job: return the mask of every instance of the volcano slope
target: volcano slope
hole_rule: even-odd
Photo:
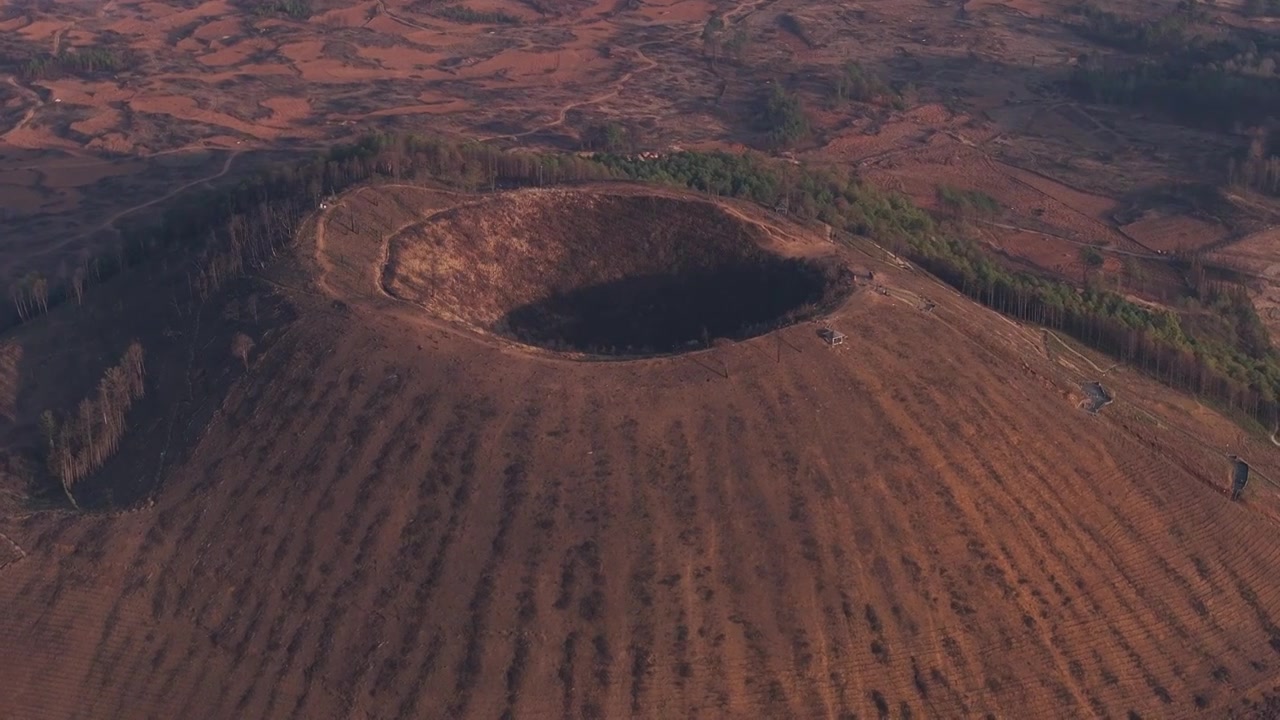
[[[1275,677],[1280,641],[1274,526],[1248,504],[1229,504],[1204,477],[1213,469],[1186,454],[1186,438],[1123,415],[1119,400],[1095,417],[1073,406],[1069,371],[1045,357],[1039,336],[945,291],[926,277],[841,248],[753,209],[622,189],[517,192],[494,200],[391,185],[349,192],[311,223],[295,257],[272,267],[268,280],[295,310],[284,333],[253,360],[197,443],[171,471],[153,507],[112,516],[36,515],[0,526],[26,554],[0,569],[0,714],[9,717],[534,718],[1223,717]],[[659,252],[700,238],[672,230],[666,247],[625,212],[659,207],[647,223],[684,222],[727,248],[734,237],[755,245],[687,265],[693,278],[738,278],[717,268],[789,267],[800,309],[769,307],[743,321],[758,328],[689,352],[594,363],[504,336],[502,320],[550,288],[571,296],[570,277],[536,264],[541,247],[607,266],[575,277],[595,287],[617,282],[607,249],[568,245],[610,227],[645,251],[621,258],[645,275],[660,274]],[[825,348],[810,321],[757,331],[812,311],[849,337],[844,347]],[[838,265],[872,271],[885,293],[843,287]],[[548,328],[583,327],[584,310],[557,300]],[[927,295],[937,306],[924,313],[913,299]],[[504,255],[528,264],[495,269]]]

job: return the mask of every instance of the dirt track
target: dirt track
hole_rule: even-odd
[[[34,92],[18,83],[16,79],[11,76],[6,76],[5,81],[23,95],[29,95],[33,97],[33,104],[27,109],[19,120],[15,123],[13,127],[1,134],[0,138],[7,139],[9,135],[20,131],[26,127],[44,103]]]
[[[1269,578],[1280,551],[1273,527],[1247,506],[1232,505],[1194,475],[1172,436],[1131,428],[1119,414],[1086,415],[1064,397],[1054,364],[1022,352],[1015,328],[907,273],[879,267],[876,276],[904,293],[938,300],[934,313],[870,292],[856,294],[831,322],[850,337],[843,350],[826,349],[810,324],[703,353],[627,363],[581,363],[535,354],[443,325],[376,293],[380,237],[432,207],[419,191],[387,188],[346,197],[357,234],[325,215],[324,263],[278,267],[278,283],[336,294],[289,293],[302,317],[252,366],[152,509],[111,517],[36,516],[0,526],[27,554],[0,569],[0,663],[5,712],[17,717],[569,717],[984,717],[1222,717],[1246,689],[1271,680],[1280,594]]]
[[[240,155],[240,151],[233,151],[228,154],[221,168],[213,174],[190,181],[162,195],[136,205],[118,211],[102,223],[79,234],[43,248],[37,252],[31,253],[32,258],[45,254],[60,252],[87,237],[111,228],[122,218],[138,211],[164,202],[196,186],[221,178],[231,171],[235,159]]]

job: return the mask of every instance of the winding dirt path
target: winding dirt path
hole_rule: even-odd
[[[330,213],[349,196],[344,196],[336,202],[330,204],[317,215],[315,225],[315,230],[312,237],[314,245],[312,255],[320,271],[316,273],[316,282],[321,292],[330,297],[337,299],[337,295],[330,286],[328,280],[333,268],[328,258],[326,241],[325,237]]]
[[[176,188],[165,194],[139,204],[124,209],[116,213],[99,225],[46,247],[33,252],[31,256],[36,257],[43,256],[63,250],[68,246],[84,238],[110,228],[123,217],[156,204],[163,202],[197,185],[213,181],[226,175],[231,169],[236,158],[242,153],[241,149],[230,152],[219,171],[213,174],[195,179]]]
[[[35,91],[19,82],[13,75],[5,76],[5,82],[15,88],[19,93],[31,97],[34,102],[14,126],[0,135],[0,139],[6,139],[12,134],[21,131],[29,124],[38,110],[46,104]]]
[[[487,142],[497,139],[507,139],[514,140],[563,125],[569,112],[578,108],[600,103],[618,96],[622,90],[635,76],[658,67],[659,63],[651,58],[643,50],[648,46],[679,42],[687,38],[700,36],[703,30],[699,25],[684,32],[678,33],[669,38],[644,42],[631,48],[643,66],[628,71],[614,82],[612,90],[590,98],[565,104],[559,109],[555,120],[515,134],[497,134],[479,138],[478,142]],[[723,16],[722,20],[726,26],[735,21],[735,16],[741,14],[744,18],[776,0],[756,0],[737,7]],[[425,29],[396,17],[385,10],[382,0],[377,3],[393,20],[409,26]]]
[[[619,95],[624,86],[636,75],[653,69],[659,64],[647,56],[641,48],[645,45],[656,44],[663,41],[651,41],[632,49],[645,66],[627,72],[616,81],[612,90],[590,98],[566,104],[559,109],[556,119],[522,132],[513,134],[497,134],[480,138],[478,142],[486,142],[496,139],[509,139],[514,140],[562,125],[566,121],[568,113],[577,108],[596,104],[613,98]]]

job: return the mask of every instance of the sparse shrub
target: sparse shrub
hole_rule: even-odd
[[[1101,251],[1095,246],[1088,245],[1080,248],[1080,256],[1083,266],[1083,271],[1082,279],[1084,283],[1088,284],[1090,272],[1099,270],[1105,265],[1105,258]]]
[[[751,37],[746,28],[739,24],[722,42],[722,46],[729,56],[737,62],[741,62],[744,55],[751,42]]]
[[[233,356],[241,360],[246,371],[248,370],[248,359],[251,352],[254,347],[254,342],[249,336],[239,331],[233,336],[231,344],[231,351]]]

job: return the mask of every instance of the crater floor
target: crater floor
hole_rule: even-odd
[[[851,288],[850,274],[837,260],[791,257],[771,250],[768,230],[706,201],[647,194],[557,190],[516,192],[493,196],[445,210],[399,232],[391,239],[382,281],[386,292],[424,306],[436,315],[542,348],[609,355],[662,353],[703,346],[718,337],[743,339],[813,315],[845,297]]]

